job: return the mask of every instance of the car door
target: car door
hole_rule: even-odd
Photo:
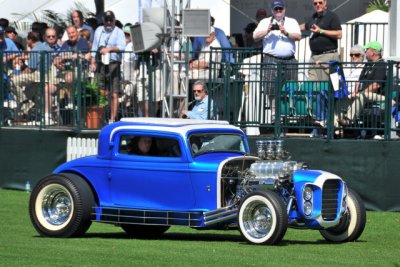
[[[184,144],[178,135],[168,134],[155,135],[154,133],[146,132],[138,133],[123,133],[117,134],[116,138],[119,145],[115,147],[109,175],[110,179],[110,186],[111,198],[115,206],[132,208],[158,210],[191,210],[194,206],[194,200],[193,189],[188,169],[187,157],[185,151],[182,147]],[[148,156],[132,154],[127,154],[127,140],[133,136],[151,136],[158,146],[163,145],[165,150],[172,150],[172,146],[178,147],[178,152],[173,155],[162,152],[156,155]]]

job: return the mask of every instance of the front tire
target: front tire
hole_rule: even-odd
[[[365,227],[366,223],[366,213],[364,205],[360,197],[354,190],[348,189],[347,204],[347,211],[340,220],[339,225],[333,228],[324,230],[320,230],[321,235],[328,241],[333,242],[349,242],[357,240],[361,235]]]
[[[130,236],[136,238],[157,238],[163,235],[170,227],[171,226],[167,226],[147,225],[127,224],[121,224],[121,228]]]
[[[33,190],[31,194],[29,205],[29,210],[30,218],[34,227],[40,235],[50,237],[74,237],[83,235],[91,225],[91,211],[94,204],[94,198],[90,186],[79,176],[72,174],[53,174],[40,180]]]
[[[242,235],[249,243],[273,245],[279,243],[283,238],[286,232],[288,225],[288,220],[285,205],[280,197],[272,191],[268,191],[266,192],[255,192],[248,195],[240,205],[238,218],[239,228]]]

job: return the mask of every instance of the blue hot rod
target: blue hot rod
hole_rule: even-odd
[[[29,204],[30,218],[37,231],[43,236],[56,237],[69,237],[83,235],[94,221],[119,225],[127,234],[137,237],[156,237],[162,235],[172,225],[188,226],[197,229],[226,229],[237,228],[248,242],[256,244],[275,244],[281,241],[288,227],[317,229],[326,240],[334,242],[355,241],[362,233],[366,223],[366,211],[360,198],[339,176],[320,170],[309,170],[305,163],[290,160],[281,140],[257,140],[257,156],[250,155],[247,138],[241,129],[219,121],[149,118],[128,118],[103,128],[100,133],[97,155],[77,159],[61,165],[52,174],[41,179],[33,189]],[[146,141],[147,153],[140,153],[141,139]]]

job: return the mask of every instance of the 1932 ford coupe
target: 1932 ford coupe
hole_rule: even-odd
[[[150,118],[128,118],[107,126],[100,131],[97,155],[81,158],[62,164],[50,175],[40,180],[33,189],[29,205],[30,218],[37,231],[43,236],[56,237],[68,237],[84,235],[93,221],[118,225],[127,233],[135,237],[156,237],[162,235],[172,225],[180,225],[200,229],[225,229],[237,228],[248,242],[256,244],[275,244],[281,241],[289,227],[317,229],[326,240],[334,242],[354,241],[362,234],[366,221],[366,211],[360,198],[339,176],[320,170],[309,170],[306,164],[290,160],[288,154],[283,148],[282,140],[257,140],[257,156],[251,156],[247,139],[242,130],[225,122],[218,121]],[[152,155],[142,155],[134,152],[132,141],[141,137],[151,138]]]

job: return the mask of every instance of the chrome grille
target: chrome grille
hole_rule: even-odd
[[[339,200],[338,199],[339,191],[341,183],[340,180],[332,179],[333,180],[328,180],[324,182],[322,193],[322,218],[327,221],[334,220],[335,220],[337,215],[338,209]]]

